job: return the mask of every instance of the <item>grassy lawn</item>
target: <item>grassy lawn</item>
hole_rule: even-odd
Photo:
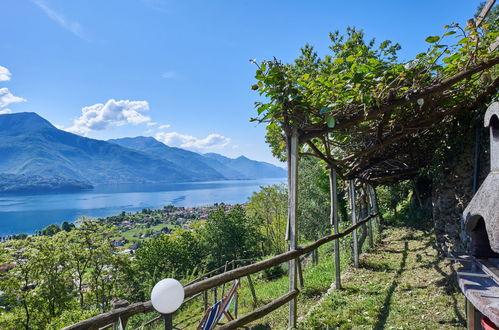
[[[388,228],[384,233],[385,237],[373,252],[361,255],[361,269],[349,269],[341,291],[332,291],[324,300],[299,326],[307,329],[346,328],[357,329],[361,328],[376,329],[444,329],[465,328],[463,298],[456,286],[451,263],[438,257],[434,248],[433,233],[413,227],[400,226]]]
[[[166,227],[173,228],[173,225],[162,223],[157,225],[146,228],[145,226],[138,227],[127,231],[122,232],[121,231],[117,237],[117,238],[121,237],[125,237],[129,242],[126,246],[127,247],[133,245],[132,240],[139,240],[139,236],[149,230],[156,231],[160,230]],[[133,236],[136,235],[137,237]]]

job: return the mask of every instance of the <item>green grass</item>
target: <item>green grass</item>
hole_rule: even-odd
[[[125,245],[126,248],[134,244],[132,241],[137,240],[142,240],[137,236],[139,236],[149,230],[156,231],[158,231],[166,227],[173,228],[174,226],[169,224],[163,223],[157,225],[148,227],[143,226],[137,227],[133,229],[121,232],[119,232],[119,235],[115,238],[119,238],[124,237],[130,242]]]
[[[342,290],[334,291],[325,298],[322,304],[312,311],[308,317],[300,326],[305,329],[343,328],[350,329],[451,329],[464,327],[463,302],[462,296],[455,285],[452,264],[448,261],[439,258],[434,247],[433,234],[418,228],[403,226],[396,226],[385,231],[385,237],[372,253],[362,255],[360,269],[350,269]]]

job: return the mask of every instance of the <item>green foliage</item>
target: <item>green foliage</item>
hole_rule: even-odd
[[[301,157],[299,165],[298,189],[299,193],[298,206],[298,221],[300,228],[300,234],[302,239],[307,240],[315,240],[326,235],[330,229],[330,205],[329,182],[328,174],[324,169],[318,159],[310,157]]]
[[[185,278],[188,274],[194,270],[202,270],[203,260],[204,255],[201,238],[198,233],[179,228],[173,231],[171,235],[163,234],[145,242],[142,248],[138,249],[136,255],[137,270],[143,275],[144,283],[147,291],[149,290],[160,280],[167,277],[174,277],[180,279]]]
[[[50,225],[42,229],[38,234],[42,236],[52,236],[61,231],[61,227],[59,225],[55,224],[50,224]]]
[[[75,227],[76,226],[72,223],[65,221],[64,221],[61,226],[61,229],[67,232],[68,232],[74,229]]]
[[[389,41],[366,40],[363,32],[354,28],[348,28],[343,36],[337,31],[330,34],[330,53],[320,57],[309,44],[302,48],[301,54],[293,63],[285,64],[275,59],[257,64],[255,89],[262,97],[263,101],[255,102],[257,116],[251,119],[267,124],[267,140],[274,155],[281,159],[285,159],[285,146],[282,133],[297,127],[301,133],[328,130],[330,134],[322,134],[322,140],[313,138],[312,143],[320,145],[319,149],[334,159],[341,159],[349,156],[369,145],[375,144],[381,137],[397,127],[404,127],[420,116],[424,121],[428,118],[421,109],[450,109],[461,106],[482,91],[481,74],[486,78],[493,69],[475,74],[465,81],[459,81],[447,90],[395,108],[387,116],[385,126],[388,132],[378,131],[378,136],[372,133],[379,127],[379,118],[364,120],[347,132],[338,130],[338,124],[343,124],[354,115],[368,114],[395,99],[401,100],[423,89],[436,84],[467,69],[472,65],[493,58],[496,54],[488,52],[488,47],[499,35],[496,26],[497,20],[492,13],[488,21],[479,28],[468,26],[463,28],[456,24],[446,27],[442,35],[428,36],[429,49],[404,64],[396,57],[400,46]],[[445,127],[441,130],[434,130],[431,138],[435,141],[443,141],[442,153],[453,153],[446,149]],[[306,146],[302,146],[302,151],[310,151]],[[468,117],[460,123],[470,122]]]
[[[287,189],[285,185],[274,185],[266,187],[260,187],[260,191],[254,193],[249,198],[247,205],[247,215],[252,218],[254,222],[258,224],[258,230],[265,242],[262,247],[263,254],[278,254],[283,252],[288,248],[285,239],[285,232],[287,224]]]
[[[221,265],[229,261],[237,259],[253,258],[260,255],[262,239],[255,222],[248,217],[244,208],[239,205],[237,205],[228,211],[222,206],[208,216],[206,224],[201,229],[201,234],[205,250],[211,252],[207,257],[207,261],[209,265]]]
[[[397,207],[400,203],[408,198],[409,194],[412,190],[413,184],[409,181],[404,181],[399,183],[388,186],[381,186],[377,188],[377,191],[379,207],[382,210],[389,210],[395,214],[397,214]]]
[[[84,218],[79,227],[69,232],[59,230],[58,232],[50,231],[50,236],[31,236],[23,240],[13,240],[1,245],[2,264],[7,266],[7,270],[0,273],[0,291],[3,291],[2,304],[9,313],[1,313],[0,322],[1,328],[16,328],[21,325],[26,328],[46,328],[50,322],[58,320],[61,315],[70,310],[85,310],[96,309],[102,311],[108,309],[112,298],[118,294],[115,284],[119,277],[120,271],[116,262],[120,257],[114,253],[113,247],[110,243],[110,238],[113,232],[111,228]],[[89,314],[82,311],[82,315]]]

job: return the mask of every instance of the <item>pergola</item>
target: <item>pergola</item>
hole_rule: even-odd
[[[484,110],[484,106],[496,95],[499,84],[496,66],[499,62],[496,50],[499,44],[499,38],[492,40],[481,39],[477,31],[495,2],[489,0],[476,20],[468,21],[468,41],[474,45],[475,50],[450,77],[428,67],[418,73],[422,78],[415,76],[412,82],[402,82],[397,86],[390,87],[374,102],[348,102],[330,107],[325,105],[329,100],[314,103],[311,98],[322,98],[322,93],[305,89],[303,80],[322,79],[320,69],[323,64],[315,60],[311,75],[306,71],[292,72],[294,68],[275,59],[262,64],[257,72],[259,83],[255,88],[272,100],[267,104],[257,103],[259,115],[258,121],[276,124],[282,131],[288,168],[288,225],[286,234],[290,251],[297,248],[297,225],[296,220],[298,167],[299,155],[306,155],[316,157],[324,161],[330,173],[331,203],[331,222],[334,232],[338,233],[337,199],[336,192],[336,174],[345,180],[355,180],[370,185],[388,184],[415,177],[423,166],[428,165],[439,142],[444,138],[446,125],[451,124],[458,118],[463,117],[475,121]],[[296,260],[290,260],[290,291],[297,288],[297,275]],[[290,301],[290,328],[296,327],[296,298]],[[336,286],[340,286],[338,247],[336,239]],[[340,139],[348,135],[348,143],[342,143]],[[306,50],[304,54],[311,58],[316,58]],[[440,54],[432,65],[438,65]],[[341,65],[345,61],[337,61]],[[335,59],[325,59],[330,62]]]

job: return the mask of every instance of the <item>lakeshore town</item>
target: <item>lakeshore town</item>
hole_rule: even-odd
[[[191,224],[195,221],[205,221],[210,213],[223,205],[226,210],[230,210],[235,205],[220,203],[216,203],[211,205],[195,207],[183,207],[171,205],[167,205],[160,209],[153,210],[146,208],[134,213],[122,211],[120,214],[96,219],[100,222],[114,226],[118,235],[112,239],[111,242],[120,254],[132,253],[141,246],[141,242],[150,238],[163,234],[169,234],[176,228],[182,228],[187,230],[191,230]],[[51,235],[60,230],[67,230],[75,226],[73,223],[63,222],[61,226],[54,224],[50,225],[36,233],[36,235]],[[0,237],[0,242],[4,242],[14,239],[22,239],[30,235],[22,234],[17,234]]]
[[[140,247],[140,242],[163,233],[169,234],[174,228],[182,228],[187,230],[191,230],[191,224],[195,221],[205,221],[209,214],[223,204],[226,210],[230,210],[234,205],[221,203],[216,203],[212,205],[197,207],[180,207],[168,205],[161,209],[156,210],[144,209],[140,212],[134,213],[127,213],[123,212],[119,215],[98,219],[104,222],[115,226],[120,236],[110,242],[120,251],[117,253],[133,253],[133,251]]]

